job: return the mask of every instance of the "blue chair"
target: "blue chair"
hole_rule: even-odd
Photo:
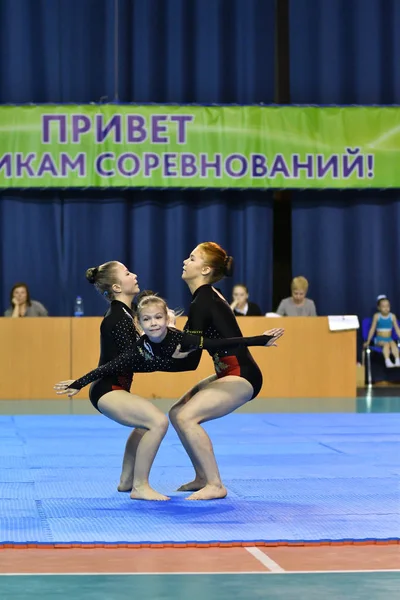
[[[364,349],[363,357],[363,361],[366,367],[366,383],[370,386],[373,382],[371,364],[371,353],[373,352],[382,355],[382,347],[380,346],[374,345],[374,341],[372,340],[368,348]],[[372,322],[372,317],[362,319],[361,329],[362,339],[364,343],[368,339],[368,335]],[[396,333],[395,329],[392,327],[392,338],[397,344],[400,349],[400,340]]]

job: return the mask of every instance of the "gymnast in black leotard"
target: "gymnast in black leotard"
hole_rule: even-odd
[[[257,396],[262,386],[262,374],[246,346],[262,345],[262,336],[258,336],[261,340],[248,343],[239,344],[235,347],[227,345],[225,351],[222,341],[226,338],[240,338],[244,340],[249,338],[242,338],[242,334],[235,316],[229,305],[222,295],[209,284],[204,284],[197,288],[193,294],[188,320],[185,326],[185,331],[217,340],[221,340],[220,347],[216,352],[213,348],[204,348],[209,351],[213,361],[217,377],[236,376],[246,379],[253,387],[252,399]]]
[[[140,335],[134,324],[134,316],[132,310],[125,304],[118,300],[112,300],[110,306],[103,319],[100,329],[100,354],[99,365],[105,364],[117,357],[121,353],[135,346]],[[92,404],[99,411],[98,404],[101,397],[110,392],[116,390],[124,390],[129,392],[130,390],[134,373],[128,369],[124,373],[120,373],[115,375],[111,375],[93,382],[90,388],[89,397]]]
[[[131,497],[135,499],[156,500],[168,500],[168,498],[152,489],[148,481],[150,469],[161,442],[168,428],[168,419],[160,410],[147,400],[129,392],[133,375],[132,370],[127,369],[94,382],[90,390],[90,401],[102,414],[123,425],[135,428],[130,435],[126,445],[118,491],[131,491]],[[86,274],[87,278],[110,304],[109,308],[102,322],[100,341],[101,346],[100,365],[115,358],[124,351],[135,346],[141,333],[135,325],[131,307],[133,300],[139,291],[137,277],[118,261],[112,261],[88,270]],[[70,391],[68,387],[73,381],[65,381],[54,386],[58,394],[74,395],[75,391]]]
[[[261,372],[247,348],[240,347],[235,350],[228,350],[212,353],[216,375],[203,381],[181,398],[170,410],[170,419],[190,458],[195,470],[195,480],[180,487],[179,491],[194,491],[189,500],[206,500],[226,497],[227,491],[222,483],[211,442],[201,424],[228,414],[232,412],[256,396],[263,385]],[[192,301],[185,330],[212,338],[222,338],[242,335],[240,329],[229,305],[221,293],[212,286],[224,277],[232,274],[233,260],[219,245],[212,242],[205,242],[196,247],[184,262],[182,278],[187,284],[192,294]],[[284,331],[280,329],[279,338]]]

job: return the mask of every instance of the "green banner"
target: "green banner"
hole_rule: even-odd
[[[400,187],[400,107],[246,107],[226,106],[212,107],[190,106],[84,105],[43,105],[39,106],[0,106],[0,188],[87,187],[235,188],[386,188]]]

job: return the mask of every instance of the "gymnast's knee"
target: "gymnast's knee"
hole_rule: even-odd
[[[163,414],[159,415],[155,423],[154,424],[154,428],[160,430],[164,435],[167,431],[169,426],[169,421],[167,416]]]
[[[186,411],[183,406],[179,411],[176,412],[172,418],[171,423],[173,424],[174,428],[183,431],[187,430],[191,425],[197,425],[200,421],[192,416],[190,416],[187,410]]]
[[[168,413],[169,419],[174,428],[176,428],[177,424],[177,417],[179,413],[182,408],[181,406],[173,406]]]

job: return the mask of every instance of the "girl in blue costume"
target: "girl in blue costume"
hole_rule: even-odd
[[[398,337],[400,338],[400,329],[398,325],[396,315],[391,312],[390,302],[387,297],[382,295],[377,297],[377,307],[378,311],[374,315],[368,336],[364,346],[366,349],[370,344],[375,332],[374,345],[381,346],[385,362],[387,368],[400,367],[399,349],[396,342],[392,339],[392,329],[394,328]],[[390,358],[390,354],[393,354],[395,361],[394,365]]]

